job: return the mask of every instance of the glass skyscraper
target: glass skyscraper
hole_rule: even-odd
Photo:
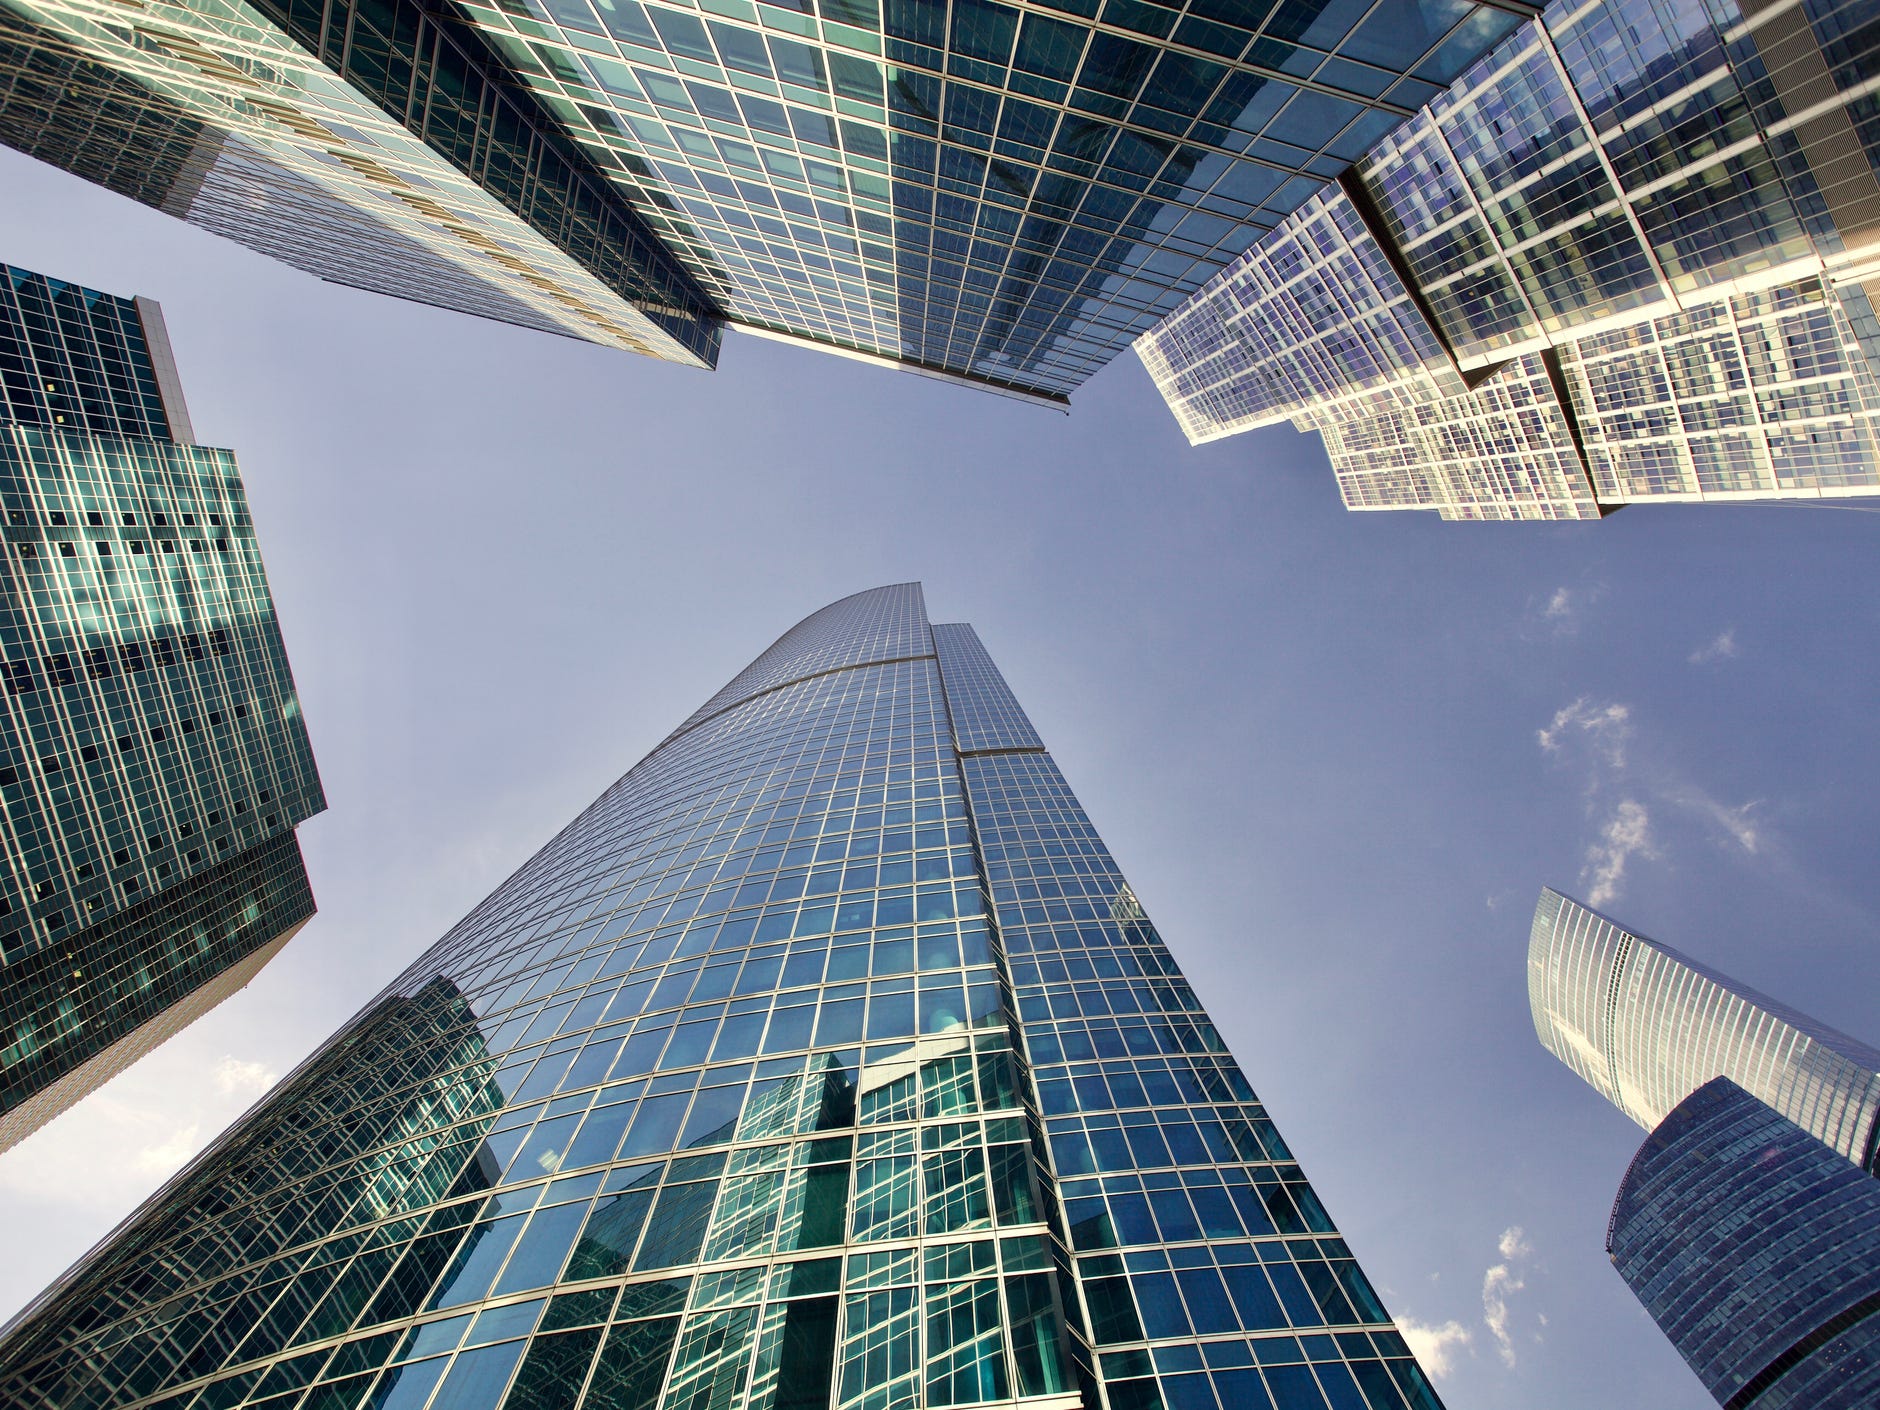
[[[1725,1078],[1718,1077],[1681,1102],[1646,1140],[1624,1178],[1609,1225],[1608,1247],[1614,1266],[1720,1405],[1730,1410],[1868,1410],[1880,1401],[1880,1186],[1799,1127]]]
[[[1579,1076],[1643,1127],[1654,1128],[1689,1095],[1714,1077],[1724,1076],[1857,1165],[1873,1168],[1880,1129],[1880,1051],[1791,1009],[1655,941],[1636,935],[1552,890],[1543,890],[1532,924],[1528,957],[1528,986],[1533,1023],[1543,1044]]]
[[[547,844],[236,1126],[16,1320],[0,1343],[0,1401],[32,1410],[539,1410],[883,1410],[1022,1403],[1052,1410],[1438,1410],[1439,1403],[1341,1237],[970,626],[929,624],[919,586],[905,583],[839,600],[790,630]]]
[[[0,265],[0,733],[0,1150],[5,1149],[246,983],[314,911],[294,827],[325,807],[233,455],[195,444],[159,308],[150,300],[120,298]]]
[[[1823,0],[1796,5],[1590,0],[1555,4],[1505,38],[1345,175],[1288,218],[1135,346],[1194,443],[1285,420],[1322,434],[1348,508],[1430,508],[1455,519],[1592,518],[1627,502],[1880,494],[1880,325],[1875,322],[1880,224],[1880,140],[1871,88],[1880,77],[1880,41],[1859,5]]]
[[[120,0],[6,0],[0,7],[0,140],[325,277],[700,366],[711,366],[726,325],[1054,403],[1167,314],[1535,10],[1517,0],[703,0],[142,0],[131,18]]]
[[[1875,1158],[1876,1117],[1880,1115],[1880,1053],[1546,889],[1534,916],[1528,959],[1530,1007],[1541,1042],[1600,1093],[1650,1131],[1622,1181],[1608,1228],[1607,1248],[1617,1271],[1710,1392],[1729,1410],[1865,1410],[1880,1401],[1880,1183]]]

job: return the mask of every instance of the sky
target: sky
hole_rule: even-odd
[[[1524,954],[1534,903],[1545,884],[1870,1042],[1880,973],[1880,734],[1874,730],[1880,503],[1632,507],[1593,524],[1447,524],[1428,514],[1345,512],[1318,440],[1279,426],[1191,449],[1128,352],[1076,393],[1070,414],[733,334],[712,374],[332,286],[0,148],[0,261],[163,305],[199,440],[237,450],[330,808],[299,830],[321,912],[247,990],[0,1158],[0,1319],[33,1297],[781,631],[830,600],[885,582],[924,580],[932,618],[974,623],[1452,1410],[1703,1410],[1713,1403],[1614,1273],[1602,1249],[1609,1204],[1642,1132],[1538,1046],[1527,1014]]]

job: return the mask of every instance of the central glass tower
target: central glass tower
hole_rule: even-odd
[[[540,851],[233,1129],[20,1317],[0,1341],[0,1401],[35,1410],[498,1410],[888,1410],[1009,1403],[1116,1410],[1435,1410],[1440,1404],[1279,1135],[970,626],[929,626],[917,584],[844,598],[790,630]]]

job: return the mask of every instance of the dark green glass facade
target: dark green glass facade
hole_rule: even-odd
[[[881,1410],[1020,1404],[1052,1410],[1441,1410],[1401,1337],[970,627],[929,625],[917,584],[846,598],[799,624],[611,788],[0,1338],[0,1400],[27,1410],[539,1410]]]
[[[156,307],[0,266],[0,386],[6,398],[0,448],[0,859],[0,1146],[9,1145],[215,1002],[313,912],[293,828],[324,805],[233,456],[188,443],[187,420]]]

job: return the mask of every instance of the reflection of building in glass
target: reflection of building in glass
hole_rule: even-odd
[[[0,575],[0,1010],[0,1150],[12,1144],[245,984],[314,911],[293,829],[324,805],[233,454],[195,445],[158,307],[147,299],[121,299],[0,265]]]
[[[845,598],[787,633],[434,946],[392,989],[0,1338],[0,1400],[26,1408],[454,1410],[885,1410],[999,1404],[1151,1410],[1274,1404],[1287,1410],[1438,1410],[1438,1399],[970,627],[929,627],[917,585]]]
[[[1528,958],[1529,994],[1534,1024],[1543,1045],[1640,1125],[1654,1128],[1680,1102],[1713,1078],[1723,1075],[1856,1164],[1872,1166],[1880,1127],[1880,1052],[1645,937],[1637,936],[1552,890],[1543,890],[1533,921]]]
[[[1880,292],[1880,134],[1871,117],[1875,41],[1836,4],[1655,7],[1638,0],[1596,0],[1526,23],[1136,345],[1186,433],[1196,443],[1283,420],[1322,432],[1348,508],[1429,508],[1453,519],[1586,518],[1634,501],[1829,496],[1880,492],[1880,333],[1870,296]]]
[[[1867,1410],[1880,1401],[1880,1186],[1804,1130],[1721,1076],[1681,1101],[1644,1143],[1622,1182],[1609,1227],[1608,1248],[1615,1267],[1718,1402],[1732,1410]]]
[[[1255,7],[1210,0],[1048,6],[987,0],[724,0],[701,11],[686,0],[516,0],[441,8],[402,1],[329,10],[285,0],[147,0],[129,21],[116,0],[5,0],[13,20],[0,67],[23,75],[0,135],[26,150],[325,277],[696,365],[714,363],[722,324],[1057,402],[1447,83],[1534,7],[1507,3],[1323,0]],[[111,156],[115,134],[158,157],[159,180]],[[93,129],[83,97],[108,93],[107,134]]]

